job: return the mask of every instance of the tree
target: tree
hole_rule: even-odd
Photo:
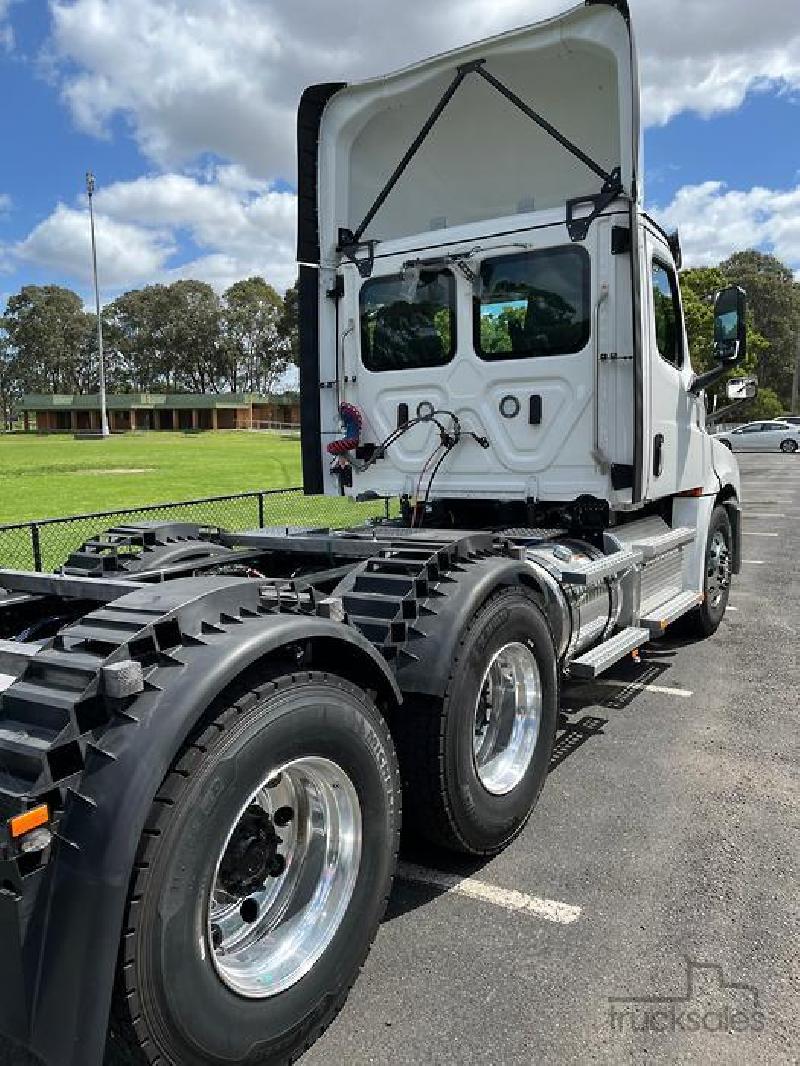
[[[288,361],[295,366],[299,365],[299,303],[298,280],[293,285],[287,289],[284,295],[282,312],[278,324],[278,333],[287,346]]]
[[[70,290],[59,286],[42,286],[28,285],[10,297],[2,323],[15,365],[17,384],[23,392],[76,393],[88,391],[91,383],[91,358],[93,317],[85,311],[80,297]]]
[[[3,329],[0,333],[0,416],[3,431],[10,428],[15,404],[19,397],[20,393],[15,355],[9,343],[7,335]]]
[[[252,277],[232,284],[223,294],[221,317],[225,371],[232,390],[268,394],[274,389],[277,379],[286,368],[291,352],[291,325],[285,314],[285,305],[278,293],[262,277]]]
[[[224,374],[223,351],[220,336],[220,304],[218,296],[210,285],[196,280],[180,280],[167,287],[165,295],[164,341],[169,373],[180,388],[197,393],[218,392]]]
[[[747,421],[764,420],[776,418],[785,412],[785,408],[777,394],[771,389],[767,387],[760,390],[755,399],[748,401],[742,407],[740,416],[738,411],[732,414],[732,419],[736,421],[740,417]]]
[[[149,392],[160,387],[169,391],[177,388],[176,367],[167,347],[167,326],[169,318],[170,292],[165,285],[152,285],[139,290],[127,291],[105,307],[103,313],[107,376],[110,390]]]

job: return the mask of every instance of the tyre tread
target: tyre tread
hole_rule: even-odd
[[[365,706],[372,707],[371,701],[352,683],[330,672],[318,671],[295,671],[266,681],[240,693],[209,720],[200,734],[187,742],[178,754],[153,800],[133,867],[113,993],[106,1053],[106,1066],[172,1066],[153,1042],[139,1011],[139,994],[136,981],[135,948],[139,904],[143,896],[155,849],[161,834],[160,823],[189,786],[192,771],[184,769],[188,759],[194,769],[206,753],[208,744],[226,732],[246,710],[267,696],[309,681],[332,684],[346,690]],[[325,1004],[321,1020],[308,1034],[301,1049],[285,1054],[283,1058],[270,1060],[270,1066],[290,1066],[306,1052],[336,1018],[362,970],[380,925],[378,921],[372,935],[364,959],[350,982]],[[393,845],[393,866],[397,862],[400,841],[401,795],[397,762],[393,766],[398,804]],[[380,731],[385,744],[391,749],[393,742],[386,720],[379,714],[373,716],[373,723]],[[381,918],[388,904],[392,885],[391,879],[381,905]]]
[[[540,605],[533,595],[516,586],[506,586],[494,592],[477,610],[461,635],[454,654],[443,699],[407,699],[402,722],[395,735],[404,781],[405,818],[414,831],[436,846],[477,857],[497,854],[522,832],[531,814],[531,809],[511,834],[500,845],[478,850],[465,839],[458,827],[445,784],[445,755],[446,731],[451,702],[451,692],[458,667],[471,633],[500,599],[523,597],[540,610]],[[431,773],[431,767],[436,767],[437,773]]]

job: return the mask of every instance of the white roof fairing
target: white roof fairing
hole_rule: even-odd
[[[625,18],[616,7],[597,4],[577,7],[556,18],[438,56],[396,73],[342,89],[328,103],[322,115],[319,138],[318,204],[322,263],[335,265],[339,228],[356,229],[461,66],[482,59],[486,70],[608,172],[619,166],[624,193],[641,199],[639,93],[634,44]],[[364,234],[364,239],[390,240],[432,230],[563,206],[568,199],[599,193],[603,180],[477,74],[468,73]]]

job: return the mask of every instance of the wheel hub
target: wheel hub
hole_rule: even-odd
[[[207,949],[219,978],[233,991],[246,998],[266,999],[292,986],[310,970],[335,935],[350,902],[360,866],[362,842],[361,807],[356,789],[346,772],[332,760],[308,755],[271,771],[238,814],[222,847],[207,903]]]
[[[709,546],[707,565],[707,597],[712,608],[718,607],[731,584],[731,572],[730,551],[722,531],[717,529],[712,536]]]
[[[283,840],[275,831],[270,814],[258,805],[251,805],[242,817],[233,834],[220,863],[219,878],[220,886],[231,895],[246,896],[263,885],[268,876],[280,876],[286,863],[277,851]]]
[[[542,709],[542,690],[538,666],[533,651],[525,643],[513,642],[502,647],[492,658],[484,675],[475,706],[473,736],[473,758],[478,777],[485,789],[496,796],[513,791],[526,774],[537,743]]]

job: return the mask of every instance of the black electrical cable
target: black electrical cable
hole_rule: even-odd
[[[420,513],[420,519],[418,529],[422,526],[426,509],[429,501],[432,486],[437,473],[446,457],[453,451],[458,439],[452,441],[445,449],[434,466],[429,479],[426,490]]]
[[[416,425],[423,423],[433,423],[437,425],[443,438],[448,438],[450,434],[444,425],[434,417],[436,412],[431,415],[413,418],[399,426],[389,434],[386,439],[376,446],[372,456],[366,460],[365,468],[374,464],[378,459],[383,457],[385,451],[403,435]]]
[[[364,469],[372,465],[384,456],[387,449],[414,426],[424,423],[433,423],[439,428],[440,442],[429,455],[422,467],[418,478],[415,499],[418,499],[422,480],[429,465],[438,451],[444,449],[434,466],[427,484],[425,495],[421,508],[417,501],[410,526],[420,528],[424,520],[424,514],[428,504],[434,479],[444,460],[461,440],[462,436],[470,436],[484,449],[491,447],[489,439],[470,430],[463,430],[459,418],[454,412],[447,409],[435,409],[428,415],[415,417],[395,428],[375,449],[372,455],[366,461]],[[443,415],[449,417],[453,424],[449,430],[435,415]],[[419,523],[415,522],[419,513]]]

